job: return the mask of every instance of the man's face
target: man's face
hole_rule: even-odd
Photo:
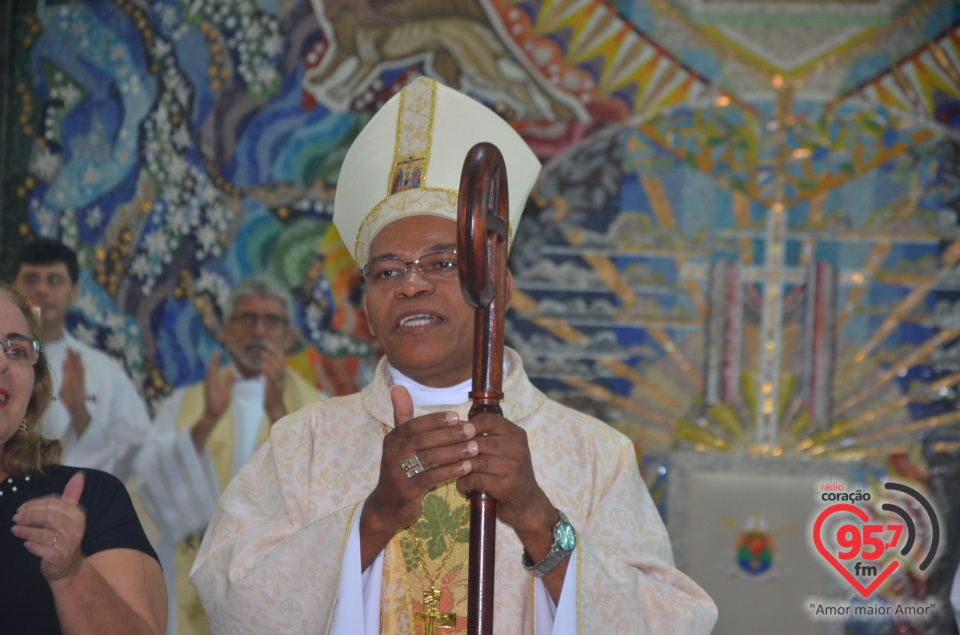
[[[397,278],[395,283],[377,284],[368,281],[364,302],[371,333],[378,338],[391,364],[404,374],[424,385],[435,387],[451,386],[468,379],[472,376],[474,310],[466,304],[461,292],[458,275],[442,278],[424,276],[415,265],[409,265],[406,275]],[[434,216],[418,215],[395,221],[380,231],[371,243],[370,261],[388,256],[411,262],[435,251],[457,249],[456,225],[453,221]]]
[[[41,322],[46,332],[49,328],[59,329],[63,327],[70,307],[78,299],[78,286],[72,282],[66,264],[61,263],[51,264],[21,264],[14,283],[16,287],[34,307],[39,307],[41,312]]]
[[[237,301],[234,311],[222,328],[223,341],[235,365],[245,377],[249,377],[261,374],[263,359],[269,349],[273,349],[282,355],[293,341],[293,331],[290,327],[284,304],[276,298],[258,295],[247,295]]]

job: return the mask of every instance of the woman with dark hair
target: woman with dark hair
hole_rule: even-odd
[[[60,633],[83,635],[111,632],[160,635],[165,631],[167,606],[165,585],[158,560],[144,533],[122,482],[100,470],[81,470],[60,465],[60,442],[43,438],[37,430],[38,421],[52,399],[50,370],[42,352],[39,321],[29,305],[13,288],[0,283],[0,557],[4,563],[0,581],[0,631],[8,635]]]

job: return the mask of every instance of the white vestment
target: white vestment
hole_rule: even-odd
[[[330,629],[330,635],[378,635],[380,631],[379,607],[383,574],[383,553],[378,556],[366,571],[360,572],[360,525],[361,505],[354,518],[346,546],[338,589],[338,598]],[[572,598],[576,597],[576,551],[569,556],[568,568],[563,585],[564,592],[559,609],[541,580],[535,579],[536,592],[535,635],[576,635],[576,605]],[[445,406],[467,402],[473,379],[451,387],[443,388],[428,387],[414,381],[388,365],[393,384],[405,386],[415,407]],[[356,610],[356,606],[362,606],[362,627]],[[509,374],[509,365],[505,362],[504,374]]]
[[[352,525],[362,503],[377,484],[384,432],[394,426],[389,391],[392,382],[384,359],[371,384],[358,394],[332,399],[302,409],[274,425],[269,440],[240,471],[222,496],[191,573],[215,633],[252,633],[327,632],[330,628]],[[708,633],[718,617],[715,604],[694,582],[674,568],[667,533],[640,477],[633,446],[626,437],[601,422],[549,400],[528,381],[517,353],[507,349],[511,369],[504,381],[503,415],[526,431],[537,481],[554,505],[563,510],[577,531],[575,613],[578,633]],[[498,522],[493,622],[498,633],[532,634],[538,605],[535,581],[520,565],[522,545],[512,529]],[[380,599],[382,632],[415,633],[415,624],[405,586],[404,557],[396,536],[386,548]],[[450,407],[414,408],[417,416]],[[465,420],[469,403],[453,408]],[[355,606],[359,624],[363,606]]]
[[[135,458],[148,433],[149,418],[144,404],[123,367],[115,360],[104,353],[78,340],[65,331],[58,341],[43,344],[53,378],[53,394],[55,398],[41,420],[41,431],[44,436],[61,440],[64,450],[62,464],[72,466],[94,468],[109,472],[124,482],[130,476]],[[69,413],[59,396],[63,375],[63,365],[69,348],[79,354],[84,368],[84,400],[91,421],[81,437],[70,422]]]
[[[156,546],[167,585],[170,610],[167,634],[174,635],[180,631],[203,632],[208,629],[202,615],[178,604],[190,601],[177,596],[178,577],[186,577],[189,571],[177,566],[176,547],[185,541],[195,545],[213,514],[218,499],[226,484],[249,459],[266,436],[269,426],[264,409],[265,378],[258,376],[250,379],[237,378],[233,386],[230,406],[215,427],[203,450],[197,451],[191,436],[191,430],[203,409],[203,385],[197,384],[177,389],[160,404],[149,434],[135,466],[137,486],[143,505],[157,526],[161,538]],[[291,370],[286,370],[284,401],[293,410],[323,398],[322,394]],[[185,397],[194,403],[184,404]]]

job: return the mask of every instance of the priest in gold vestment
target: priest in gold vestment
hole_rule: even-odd
[[[503,416],[483,415],[467,421],[472,370],[473,311],[461,296],[457,267],[455,224],[460,170],[468,149],[481,140],[495,144],[504,155],[509,182],[511,226],[515,228],[540,164],[515,130],[480,103],[426,78],[417,78],[386,104],[361,132],[343,161],[333,219],[363,272],[366,285],[364,304],[370,327],[385,352],[372,381],[360,393],[315,403],[276,423],[267,441],[224,491],[191,573],[215,633],[447,634],[466,631],[469,490],[485,490],[498,501],[493,625],[496,633],[532,635],[579,633],[708,633],[717,619],[716,606],[698,585],[674,567],[667,533],[642,481],[631,441],[604,423],[551,401],[528,380],[518,354],[505,350]]]
[[[167,635],[192,635],[210,632],[201,604],[188,578],[203,532],[227,483],[267,438],[271,426],[284,415],[321,399],[321,393],[285,365],[284,356],[295,334],[289,321],[292,314],[292,299],[285,287],[270,276],[251,276],[238,283],[227,298],[221,335],[233,364],[221,369],[219,352],[212,354],[204,381],[177,390],[160,404],[147,440],[137,460],[135,470],[140,498],[160,532],[160,542],[157,546],[167,583],[170,606]]]

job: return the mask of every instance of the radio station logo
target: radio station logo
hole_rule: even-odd
[[[917,569],[921,572],[925,572],[936,557],[940,540],[940,527],[936,512],[928,500],[914,488],[897,482],[887,482],[883,485],[886,502],[874,500],[869,492],[848,491],[842,483],[826,483],[821,486],[821,501],[828,506],[817,515],[812,528],[812,539],[818,555],[863,597],[868,598],[901,567],[908,558],[913,562],[923,556]]]

